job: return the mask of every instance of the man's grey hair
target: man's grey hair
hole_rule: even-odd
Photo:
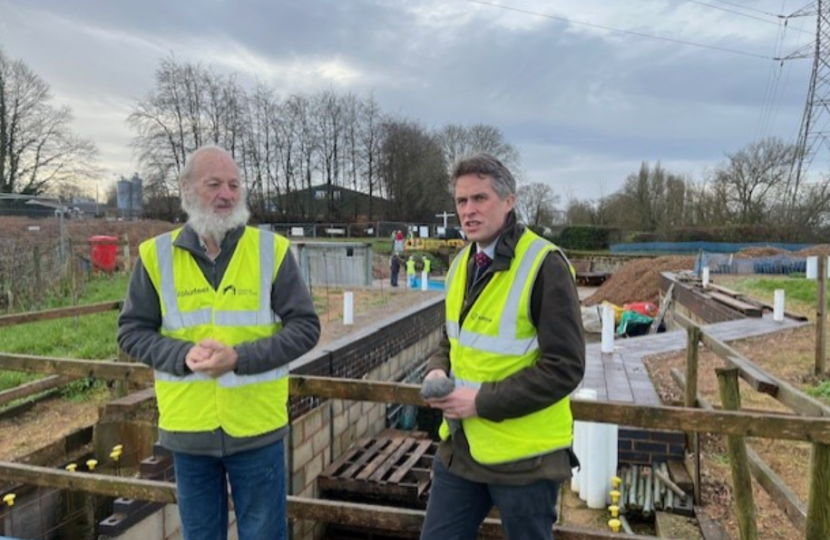
[[[186,160],[185,164],[178,177],[180,186],[184,186],[191,180],[195,163],[198,157],[211,153],[218,153],[226,155],[229,158],[235,163],[233,156],[224,147],[213,144],[200,147],[189,155]]]
[[[516,181],[512,174],[502,162],[492,155],[485,153],[480,153],[475,155],[463,157],[456,162],[454,166],[451,181],[451,185],[454,190],[458,178],[470,174],[474,174],[483,179],[490,178],[493,187],[500,199],[504,200],[510,195],[516,193]]]

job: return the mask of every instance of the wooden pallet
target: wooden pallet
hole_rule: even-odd
[[[392,435],[360,440],[343,455],[317,476],[318,486],[324,498],[371,502],[381,501],[411,508],[424,508],[430,483],[430,469],[436,446],[434,441],[401,435]]]

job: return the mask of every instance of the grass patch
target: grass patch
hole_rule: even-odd
[[[118,311],[113,311],[53,320],[21,324],[9,327],[0,328],[0,349],[6,353],[63,358],[92,359],[114,359],[117,354],[116,332]],[[98,277],[86,283],[77,303],[81,305],[124,299],[129,277],[124,275]],[[106,390],[106,382],[81,379],[62,388],[62,395],[68,399],[79,400],[89,399],[98,392]],[[38,375],[9,371],[0,371],[0,391],[37,379]],[[45,309],[72,306],[71,297],[51,301]]]
[[[774,299],[774,290],[783,288],[785,295],[786,309],[806,315],[814,317],[817,300],[817,281],[790,276],[774,278],[766,277],[744,277],[723,279],[719,277],[718,282],[723,283],[728,287],[765,302],[772,304]],[[830,305],[830,297],[828,297],[828,305]]]
[[[806,389],[806,393],[811,396],[818,398],[825,402],[830,403],[830,381],[825,381],[815,386]]]

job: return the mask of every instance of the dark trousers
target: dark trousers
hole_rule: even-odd
[[[179,510],[184,540],[226,540],[228,536],[228,483],[230,483],[236,515],[238,538],[242,540],[285,540],[287,535],[286,507],[287,508],[284,440],[280,440],[268,446],[224,457],[215,457],[174,453],[174,458]]]
[[[560,484],[556,482],[543,480],[525,486],[513,486],[476,483],[457,476],[448,471],[437,457],[434,461],[433,479],[424,526],[420,535],[421,540],[475,540],[480,525],[495,504],[498,509],[507,540],[553,540],[552,528],[557,516],[556,505]]]
[[[398,285],[398,278],[399,272],[393,270],[390,275],[391,286],[393,287],[397,287]]]

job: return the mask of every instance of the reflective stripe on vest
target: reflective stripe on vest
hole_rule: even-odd
[[[289,376],[289,371],[288,367],[281,367],[263,373],[252,375],[239,375],[233,372],[226,373],[215,380],[221,388],[228,388],[238,387],[263,382],[268,382],[278,380]],[[161,371],[155,370],[154,375],[157,381],[177,383],[185,383],[214,380],[213,378],[203,372],[193,373],[181,377]]]
[[[217,326],[250,326],[282,322],[274,313],[270,304],[270,294],[260,294],[260,303],[258,311],[215,311],[209,308],[183,313],[179,309],[174,281],[172,234],[168,233],[156,238],[156,245],[161,281],[160,296],[165,307],[162,326],[167,331],[171,332],[182,329],[212,323]],[[270,234],[260,234],[260,291],[270,291],[271,281],[275,268],[275,253],[274,236]]]
[[[523,355],[538,349],[538,341],[536,336],[531,338],[521,339],[515,338],[519,306],[522,298],[522,292],[534,269],[537,256],[544,250],[550,250],[554,249],[551,244],[543,240],[535,240],[529,247],[523,257],[517,270],[501,315],[498,336],[491,336],[475,333],[468,330],[460,331],[459,322],[446,319],[446,330],[448,338],[458,340],[459,345],[496,354],[511,355]],[[460,262],[456,262],[448,275],[446,289],[450,290],[455,273]],[[457,259],[467,258],[459,256]]]

